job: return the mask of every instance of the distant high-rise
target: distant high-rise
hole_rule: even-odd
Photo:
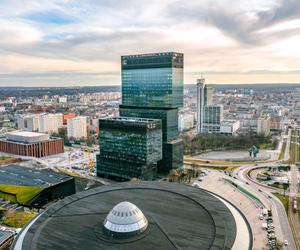
[[[223,119],[223,107],[220,105],[213,105],[213,88],[205,84],[205,78],[197,79],[197,124],[196,128],[198,133],[220,133],[220,125]]]
[[[204,107],[205,104],[204,99],[205,99],[204,97],[205,79],[203,78],[197,80],[197,117],[197,125],[196,127],[197,133],[201,133],[203,130],[203,125]]]
[[[197,80],[197,123],[196,130],[197,128],[197,133],[201,133],[204,131],[203,130],[204,110],[205,106],[212,105],[213,101],[213,88],[206,85],[205,83],[205,79],[203,77]]]

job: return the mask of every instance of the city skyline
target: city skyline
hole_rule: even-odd
[[[300,56],[298,46],[300,38],[299,30],[300,24],[300,2],[295,0],[271,0],[261,1],[255,0],[250,3],[245,0],[234,3],[227,0],[220,2],[207,0],[183,2],[171,0],[144,2],[138,6],[133,0],[119,1],[38,1],[34,0],[29,2],[15,1],[1,1],[0,29],[2,33],[0,44],[0,86],[57,86],[120,85],[120,56],[128,54],[141,54],[159,51],[163,52],[174,51],[185,54],[185,83],[195,83],[197,78],[203,73],[208,83],[299,83],[300,69],[298,63]]]

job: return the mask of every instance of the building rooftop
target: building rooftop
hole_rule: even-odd
[[[134,129],[138,127],[146,127],[150,129],[162,128],[161,127],[161,120],[157,119],[142,118],[130,117],[113,117],[111,118],[103,118],[99,119],[100,125],[100,127],[104,125],[108,126],[108,128],[122,128],[124,129],[129,128]]]
[[[42,141],[49,140],[49,135],[47,134],[34,132],[24,131],[14,131],[12,132],[7,132],[5,136],[8,141],[11,141],[23,143],[32,143]]]
[[[157,53],[153,53],[141,54],[129,55],[125,55],[121,57],[124,58],[132,58],[149,57],[156,57],[165,56],[180,55],[182,56],[183,54],[182,53],[174,52],[161,52]]]
[[[231,125],[237,123],[235,122],[240,122],[237,120],[223,120],[221,123],[221,125]]]
[[[144,249],[148,250],[162,249],[166,250],[171,249],[234,249],[252,249],[252,236],[250,228],[238,211],[234,212],[230,209],[228,203],[204,190],[182,184],[163,182],[149,182],[127,183],[104,186],[76,194],[52,205],[21,231],[12,249],[37,249],[78,249],[78,246],[82,246],[86,249],[123,249],[127,250]],[[103,224],[107,217],[114,223],[122,223],[123,219],[108,216],[108,214],[122,212],[133,213],[137,207],[140,212],[136,215],[126,219],[126,223],[136,222],[147,217],[148,225],[143,232],[125,237],[118,237],[113,234],[108,234]],[[243,232],[243,238],[237,243],[237,232]],[[247,224],[244,228],[240,227],[241,223]],[[123,204],[124,200],[129,201]]]
[[[107,216],[103,224],[107,230],[109,234],[113,234],[118,233],[122,235],[122,236],[129,233],[134,233],[138,234],[146,229],[148,225],[148,222],[142,211],[138,207],[131,203],[126,201],[123,201],[114,206]]]
[[[37,170],[17,165],[11,165],[4,167],[0,167],[0,184],[15,185],[25,186],[29,186],[48,187],[67,180],[73,177],[71,177],[61,174],[56,173],[51,171],[43,170]]]
[[[5,135],[15,135],[25,137],[38,137],[42,135],[43,136],[46,134],[42,133],[34,132],[24,131],[12,131],[14,132],[9,132]]]
[[[109,118],[103,118],[100,120],[114,121],[118,121],[135,122],[144,122],[146,123],[151,122],[155,122],[159,120],[155,119],[143,118],[133,117],[113,117]]]
[[[1,230],[0,233],[0,246],[1,246],[9,239],[14,236],[14,232],[12,231],[5,231]]]

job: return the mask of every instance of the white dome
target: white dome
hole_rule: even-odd
[[[104,227],[109,231],[112,233],[127,233],[136,232],[134,231],[140,232],[144,231],[147,227],[148,226],[148,222],[146,218],[142,212],[138,207],[131,203],[126,201],[125,201],[116,205],[109,213],[106,218],[104,222]]]

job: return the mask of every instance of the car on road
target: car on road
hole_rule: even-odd
[[[201,177],[198,177],[198,181],[203,181],[203,177],[199,176]]]
[[[287,246],[288,244],[288,240],[284,240],[284,245]]]
[[[262,190],[260,189],[257,190],[260,192],[262,192]]]
[[[246,182],[247,185],[250,185],[249,182]]]

